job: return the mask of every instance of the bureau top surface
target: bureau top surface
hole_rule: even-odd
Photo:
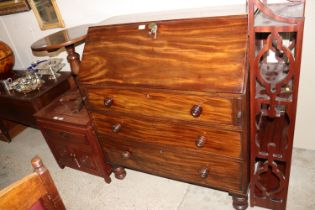
[[[231,16],[224,16],[182,19],[154,21],[107,25],[90,27],[88,32],[79,75],[82,85],[119,85],[180,90],[215,92],[240,93],[244,92],[247,71],[246,66],[247,32],[247,15],[233,15]],[[156,33],[152,32],[152,27],[156,27]]]
[[[87,126],[90,121],[87,111],[84,107],[78,110],[78,106],[80,106],[81,100],[80,93],[76,90],[69,90],[59,97],[57,98],[53,101],[47,106],[36,113],[35,116],[38,120],[39,119],[52,122],[63,122],[81,126]]]

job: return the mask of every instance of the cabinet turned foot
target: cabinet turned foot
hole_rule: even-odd
[[[248,196],[232,195],[233,203],[233,205],[234,209],[239,210],[244,210],[248,208]]]
[[[60,168],[63,169],[65,168],[65,165],[59,165]]]
[[[58,166],[62,169],[66,168],[65,167],[65,165],[61,163],[58,161],[57,160]]]
[[[105,184],[106,183],[108,184],[111,183],[111,178],[109,177],[104,177]]]
[[[118,167],[114,169],[113,168],[113,173],[114,173],[116,178],[120,180],[124,179],[126,175],[126,172],[124,168],[122,167]]]

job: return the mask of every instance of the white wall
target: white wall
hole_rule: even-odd
[[[162,0],[156,1],[134,0],[91,0],[87,1],[83,0],[56,0],[63,18],[67,28],[68,27],[89,23],[96,23],[113,16],[137,13],[142,13],[158,11],[182,9],[187,8],[195,8],[233,4],[244,4],[245,0],[223,0],[219,1],[199,0],[190,1],[176,0]],[[32,43],[46,35],[50,34],[61,29],[53,29],[42,31],[40,29],[32,11],[16,14],[4,16],[0,16],[0,20],[5,26],[12,41],[7,43],[11,46],[15,45],[15,55],[19,58],[16,63],[15,68],[19,69],[27,66],[32,62],[42,58],[33,57],[30,47]],[[4,33],[3,27],[0,27],[0,39],[3,39],[1,34]],[[79,53],[82,52],[83,47],[82,46],[77,49]],[[66,53],[64,52],[59,56],[66,57]]]
[[[302,57],[302,64],[301,69],[299,90],[298,105],[296,126],[295,133],[295,146],[303,148],[311,149],[315,150],[315,89],[315,67],[314,63],[315,47],[315,1],[313,0],[306,0],[306,19],[304,31],[304,39]]]
[[[83,0],[57,0],[63,18],[67,27],[88,23],[95,23],[113,16],[128,14],[181,9],[206,7],[236,4],[244,4],[246,0],[192,0],[188,1],[180,0],[161,0],[157,1],[139,0],[91,0],[87,1]],[[315,82],[311,82],[315,75],[315,67],[312,63],[312,56],[315,49],[314,37],[315,37],[315,0],[307,0],[306,20],[303,55],[300,85],[298,109],[295,137],[295,146],[315,150],[315,132],[311,131],[315,128],[315,108],[315,100],[313,92],[315,89]],[[32,61],[36,61],[38,58],[33,56],[30,47],[32,43],[46,35],[61,29],[53,29],[45,31],[40,31],[33,12],[27,12],[5,16],[0,16],[0,38],[10,45],[14,51],[16,56],[16,63],[15,68],[20,68],[27,67]],[[81,54],[83,46],[79,46],[77,50]],[[59,56],[65,57],[65,51]]]

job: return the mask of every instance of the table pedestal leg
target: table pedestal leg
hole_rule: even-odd
[[[76,51],[75,53],[75,48],[74,44],[70,45],[65,47],[68,54],[67,59],[70,65],[71,70],[73,75],[77,76],[79,72],[80,62],[80,56]]]
[[[75,82],[75,86],[74,89],[78,89],[82,98],[81,100],[82,101],[77,103],[77,107],[75,108],[75,112],[79,112],[84,104],[85,98],[80,89],[78,78],[79,69],[80,65],[80,56],[76,51],[75,53],[75,48],[74,44],[73,44],[65,47],[68,54],[67,59],[70,65],[71,70],[74,82]]]

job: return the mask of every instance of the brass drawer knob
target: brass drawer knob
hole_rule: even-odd
[[[195,118],[199,117],[201,115],[202,111],[202,107],[199,105],[194,105],[191,109],[191,115]]]
[[[206,142],[206,137],[204,136],[198,136],[195,142],[196,146],[199,148],[205,147],[204,146]]]
[[[150,33],[148,34],[154,38],[152,39],[156,39],[157,37],[158,25],[155,23],[149,23],[148,25],[148,29],[151,30],[147,33]]]
[[[121,153],[121,157],[124,159],[129,159],[131,157],[131,153],[128,151],[124,151]]]
[[[113,103],[113,99],[111,98],[105,98],[104,101],[104,106],[108,108],[110,108],[111,107]]]
[[[119,123],[116,124],[112,126],[112,130],[114,133],[118,133],[121,129],[122,125]]]
[[[201,178],[205,179],[206,178],[208,177],[209,173],[209,172],[208,168],[205,168],[201,169],[199,174]]]

